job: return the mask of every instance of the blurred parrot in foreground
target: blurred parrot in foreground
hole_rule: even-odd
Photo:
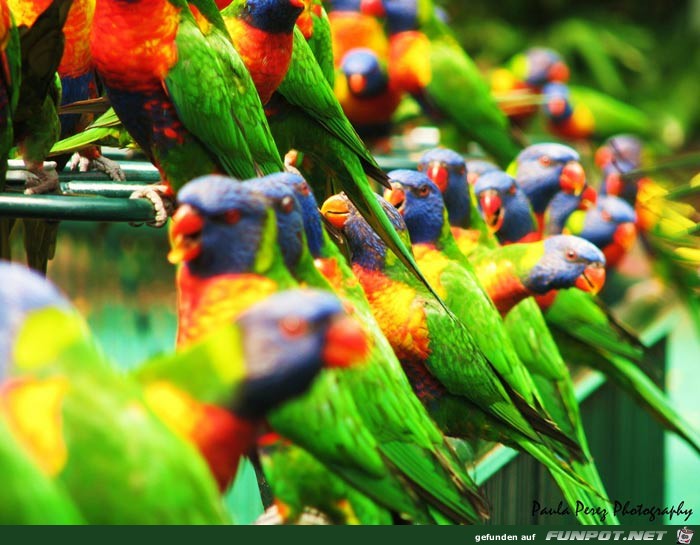
[[[110,103],[129,133],[159,170],[166,188],[156,188],[163,192],[176,191],[188,181],[197,176],[219,172],[242,178],[281,170],[283,165],[271,137],[260,102],[249,74],[229,39],[222,19],[211,1],[198,0],[199,11],[214,19],[205,34],[201,31],[185,0],[138,1],[125,3],[118,0],[100,0],[96,7],[91,38],[91,50],[98,74],[105,85]],[[141,193],[152,200],[157,208],[156,224],[163,224],[168,212],[150,186]]]
[[[213,480],[203,461],[193,448],[174,435],[152,413],[138,385],[111,366],[89,332],[82,318],[64,297],[47,281],[23,267],[2,263],[0,267],[0,296],[3,312],[1,345],[4,380],[0,389],[0,406],[7,426],[45,474],[66,489],[85,521],[89,523],[223,523],[227,520]]]
[[[389,51],[389,42],[383,27],[378,18],[383,16],[384,11],[380,0],[334,0],[329,10],[329,18],[331,29],[333,57],[337,69],[346,53],[352,49],[363,48],[371,50],[381,59],[387,59]]]
[[[432,2],[415,0],[401,1],[383,0],[383,4],[390,41],[389,68],[390,80],[395,81],[398,88],[412,95],[422,106],[428,115],[454,124],[462,134],[475,141],[504,168],[516,157],[521,147],[512,137],[508,120],[498,106],[487,84],[476,65],[456,41],[447,25],[436,15]]]
[[[576,435],[586,457],[583,462],[571,461],[572,468],[597,490],[599,496],[606,497],[605,488],[594,465],[588,462],[592,459],[582,424],[570,374],[546,324],[541,311],[534,298],[529,297],[513,307],[504,320],[507,331],[520,359],[531,373],[547,409],[561,429]],[[465,209],[471,208],[469,219],[471,230],[480,233],[475,245],[471,246],[467,254],[473,257],[498,247],[497,235],[502,229],[493,232],[492,227],[500,222],[504,227],[511,219],[506,215],[501,215],[496,222],[488,218],[484,221],[479,213],[484,207],[482,202],[476,208],[468,190],[472,186],[480,203],[479,186],[492,188],[496,191],[490,195],[489,205],[495,212],[502,208],[508,210],[512,207],[510,200],[519,201],[520,207],[525,209],[522,221],[534,229],[535,221],[524,196],[513,179],[497,169],[494,165],[481,161],[466,161],[456,152],[446,149],[427,151],[419,160],[418,167],[441,188],[453,233],[460,232]],[[573,501],[572,487],[558,479],[559,484],[569,501]],[[476,174],[473,184],[469,178],[469,173]],[[527,235],[522,233],[513,236],[527,239]],[[579,489],[575,495],[590,493]],[[492,182],[482,185],[482,180],[487,181],[487,176]],[[609,522],[614,525],[617,519],[613,517]]]

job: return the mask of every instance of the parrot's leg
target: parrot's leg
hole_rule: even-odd
[[[91,170],[102,172],[108,175],[114,182],[126,181],[126,176],[118,163],[101,155],[97,148],[92,148],[74,153],[68,163],[69,169],[84,172]]]
[[[149,200],[153,205],[156,213],[154,221],[147,224],[153,227],[162,227],[167,221],[174,211],[174,197],[169,195],[170,191],[169,186],[162,184],[154,184],[145,186],[135,191],[130,195],[130,199],[135,199],[144,198]]]
[[[46,171],[43,167],[43,162],[36,162],[25,160],[25,164],[27,168],[27,176],[25,184],[25,194],[29,195],[34,194],[42,194],[52,192],[59,188],[59,180],[58,173],[54,170]]]

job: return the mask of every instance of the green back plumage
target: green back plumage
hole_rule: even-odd
[[[646,113],[633,106],[596,90],[579,86],[569,86],[571,104],[575,108],[579,105],[583,105],[589,109],[595,121],[594,126],[594,132],[597,138],[604,138],[623,133],[631,133],[643,136],[650,135],[654,128],[652,121]]]

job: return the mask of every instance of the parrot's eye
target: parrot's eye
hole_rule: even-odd
[[[297,337],[307,332],[308,328],[308,324],[300,318],[295,316],[289,316],[282,319],[279,323],[280,330],[288,337]]]
[[[311,194],[311,190],[307,182],[305,181],[298,185],[298,191],[303,195],[307,196]]]
[[[280,200],[279,204],[279,208],[283,213],[288,214],[292,212],[294,208],[294,201],[293,197],[289,196],[285,196]]]
[[[458,173],[461,177],[462,176],[466,174],[466,168],[465,166],[461,166],[458,171]]]
[[[601,218],[606,222],[613,222],[612,217],[610,213],[606,211],[601,211]]]
[[[568,249],[566,252],[566,259],[569,261],[575,261],[578,257],[578,255],[576,251],[572,249]]]
[[[423,163],[418,163],[417,168],[416,166],[417,171],[422,172],[425,170],[425,164]]]
[[[514,184],[509,187],[508,192],[511,195],[515,195],[517,191],[517,188],[515,184]]]
[[[422,184],[418,189],[418,195],[422,197],[424,197],[428,195],[430,191],[430,187],[426,184]]]
[[[221,223],[225,223],[231,225],[235,224],[241,219],[241,214],[239,210],[232,209],[213,217],[212,219],[217,222]]]
[[[552,162],[551,158],[547,156],[543,156],[539,158],[539,162],[541,166],[546,167],[547,167],[551,166]]]

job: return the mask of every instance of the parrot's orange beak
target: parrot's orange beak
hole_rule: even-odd
[[[367,355],[369,351],[369,343],[366,334],[359,322],[348,316],[343,316],[333,321],[326,333],[325,342],[322,357],[325,365],[329,367],[348,367],[363,360]]]
[[[581,164],[576,161],[569,161],[563,168],[560,177],[560,186],[563,191],[577,196],[581,194],[585,187],[586,183],[586,178],[584,170]]]
[[[496,190],[489,189],[482,192],[479,196],[479,202],[486,223],[489,229],[493,234],[499,231],[503,225],[505,214],[501,197]]]
[[[613,153],[612,149],[608,146],[604,146],[597,149],[595,153],[595,163],[598,167],[602,169],[613,161]]]
[[[566,99],[562,97],[553,97],[548,100],[547,104],[547,108],[550,112],[551,116],[556,117],[562,116],[566,111],[567,103]]]
[[[385,189],[383,196],[390,204],[399,210],[399,212],[403,214],[403,205],[405,202],[405,192],[403,188],[399,183],[395,182],[391,182],[391,189]]]
[[[365,89],[367,84],[366,78],[361,74],[351,74],[348,78],[348,86],[352,93],[358,95],[362,93]]]
[[[581,195],[581,200],[578,209],[581,210],[587,210],[594,206],[597,202],[598,195],[596,190],[590,185],[586,185]]]
[[[618,245],[627,253],[632,247],[636,239],[637,230],[635,224],[631,222],[625,222],[618,226],[613,236],[614,243]]]
[[[574,286],[585,292],[596,294],[603,288],[605,282],[606,274],[604,265],[599,263],[589,265],[577,279]]]
[[[324,202],[321,208],[321,212],[330,224],[339,229],[343,228],[349,216],[350,212],[346,199],[339,195],[333,195]]]
[[[361,0],[360,5],[360,12],[363,14],[381,18],[385,17],[386,13],[382,0]]]
[[[426,174],[438,187],[443,194],[447,189],[449,181],[449,172],[446,166],[442,163],[435,161],[429,164],[427,169]]]
[[[201,236],[204,225],[204,220],[196,210],[189,205],[181,205],[172,218],[170,229],[170,237],[171,249],[167,256],[170,263],[175,264],[191,260],[198,256],[201,250]]]
[[[558,61],[551,66],[548,73],[549,80],[554,82],[567,83],[570,76],[570,72],[568,67],[563,61]]]
[[[303,0],[289,0],[289,3],[292,7],[304,9],[306,8],[306,2]]]
[[[607,195],[616,196],[621,196],[623,189],[623,182],[619,172],[612,172],[606,177],[605,182],[605,187]]]

